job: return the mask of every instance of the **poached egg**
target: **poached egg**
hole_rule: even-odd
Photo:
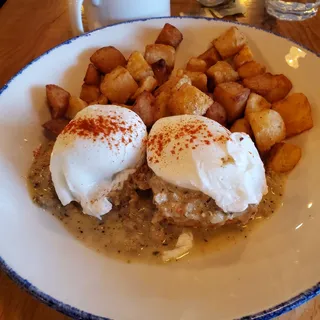
[[[268,191],[267,187],[264,167],[254,143],[246,133],[232,133],[218,123],[206,117],[190,115],[179,115],[160,119],[153,126],[149,134],[147,150],[147,159],[149,167],[153,170],[156,175],[165,181],[179,187],[202,192],[211,197],[222,210],[227,213],[244,212],[250,204],[259,204],[263,196]]]
[[[50,167],[52,179],[57,195],[64,206],[73,201],[80,203],[84,213],[100,218],[112,209],[112,205],[108,198],[109,191],[121,190],[125,181],[144,162],[146,149],[147,133],[146,126],[138,115],[132,111],[123,107],[112,105],[91,105],[79,112],[56,139],[51,156]]]

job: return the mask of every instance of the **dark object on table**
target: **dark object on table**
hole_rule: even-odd
[[[2,7],[7,0],[0,0],[0,9]]]

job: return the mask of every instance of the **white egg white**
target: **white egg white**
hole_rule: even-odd
[[[247,209],[250,204],[259,204],[262,199],[263,195],[267,193],[267,187],[264,166],[256,148],[250,137],[244,133],[233,133],[213,120],[200,116],[183,115],[163,118],[156,122],[149,133],[147,152],[148,165],[158,177],[176,186],[202,192],[215,200],[217,205],[225,212],[241,212]]]
[[[130,110],[119,106],[109,105],[92,105],[80,111],[64,130],[57,138],[51,156],[50,169],[55,190],[62,204],[66,205],[73,201],[80,203],[84,213],[98,217],[112,210],[112,205],[108,199],[108,195],[111,190],[121,189],[125,180],[143,163],[145,157],[147,133],[146,127],[140,117]]]

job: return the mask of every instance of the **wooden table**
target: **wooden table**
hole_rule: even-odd
[[[0,10],[0,87],[4,85],[14,74],[26,64],[47,50],[72,37],[68,15],[67,0],[9,0]],[[245,23],[259,26],[278,33],[300,43],[314,51],[320,53],[320,13],[315,18],[302,22],[290,22],[278,21],[265,14],[263,0],[241,0],[247,7],[246,16],[233,17],[229,18]],[[47,320],[54,319],[58,320],[69,319],[39,302],[22,290],[15,284],[0,270],[0,320]],[[283,320],[291,319],[295,320],[320,319],[320,297],[279,318]],[[195,0],[172,0],[172,15],[177,15],[181,12],[188,13],[198,13],[201,7]]]

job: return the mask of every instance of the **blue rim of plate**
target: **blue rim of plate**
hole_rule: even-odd
[[[112,320],[109,318],[103,317],[92,314],[71,306],[56,299],[43,292],[33,285],[27,280],[23,278],[8,265],[0,255],[0,266],[14,282],[33,296],[50,307],[74,319],[93,320]],[[114,24],[94,30],[88,33],[83,34],[68,40],[47,51],[30,62],[12,77],[0,90],[0,95],[6,90],[12,81],[32,64],[59,47],[66,45],[81,37],[86,37],[97,31],[118,25],[125,24],[130,24],[136,22],[142,22],[150,20],[163,19],[195,19],[221,22],[227,24],[234,24],[247,27],[258,30],[277,36],[297,45],[307,51],[314,54],[318,57],[320,57],[320,53],[317,53],[304,46],[277,33],[262,29],[258,27],[245,24],[235,21],[228,21],[215,18],[199,17],[186,16],[182,17],[178,16],[172,16],[168,17],[158,17],[132,20]],[[272,319],[285,313],[299,306],[320,294],[320,281],[317,284],[288,300],[275,306],[254,314],[241,317],[239,320],[265,320]]]

